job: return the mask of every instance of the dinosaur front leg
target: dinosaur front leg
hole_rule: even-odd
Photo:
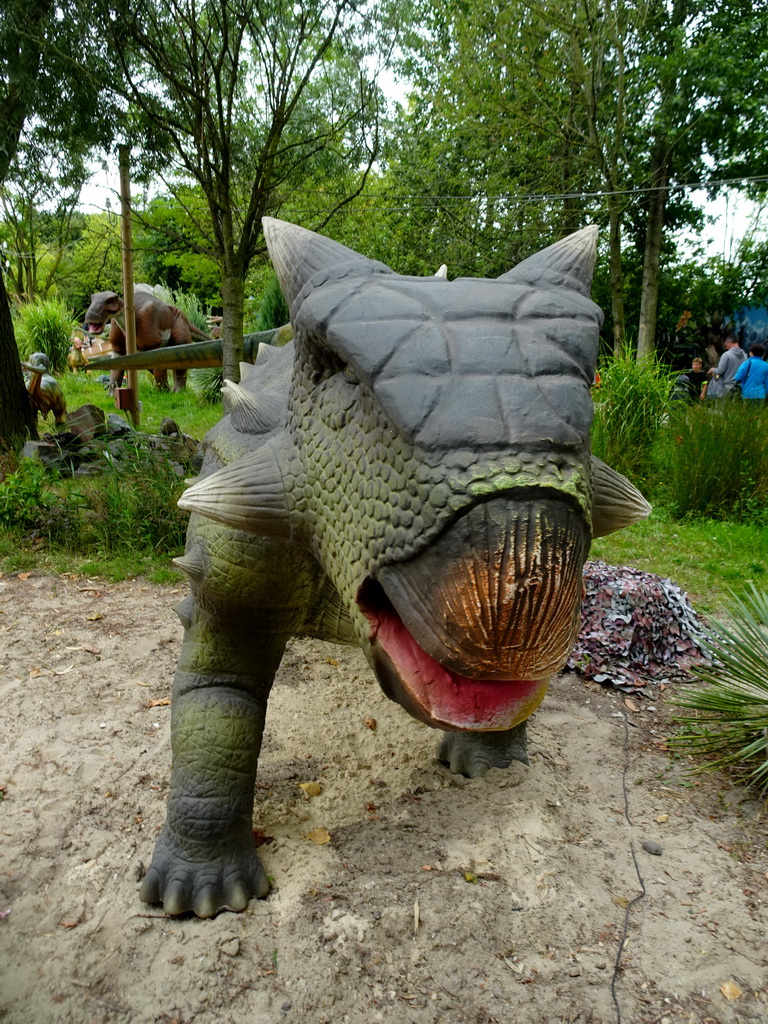
[[[139,896],[147,903],[162,903],[167,913],[176,914],[191,910],[200,917],[209,917],[224,909],[243,910],[252,896],[266,896],[269,885],[256,851],[252,829],[255,774],[262,738],[268,695],[285,644],[252,631],[227,629],[199,614],[188,630],[174,684],[172,719],[173,764],[167,818]]]

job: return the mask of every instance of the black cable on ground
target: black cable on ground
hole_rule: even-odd
[[[616,991],[616,986],[622,953],[626,942],[630,915],[633,906],[646,896],[646,890],[635,852],[634,844],[630,839],[630,849],[641,892],[628,903],[626,908],[623,927],[615,960],[611,982],[611,995],[615,1007],[617,1024],[621,1024],[621,1010]],[[627,785],[627,775],[629,764],[628,733],[628,724],[626,715],[624,715],[624,762],[622,778],[625,817],[630,826],[634,825],[629,814],[629,809]]]

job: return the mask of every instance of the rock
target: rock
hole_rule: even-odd
[[[117,413],[110,413],[107,417],[107,424],[109,433],[114,436],[119,436],[132,433],[134,432],[132,426],[121,416]]]
[[[662,848],[660,844],[650,840],[644,840],[641,844],[643,849],[650,854],[657,856],[662,855]]]
[[[181,435],[181,431],[178,425],[171,418],[167,417],[160,422],[159,433],[166,436]]]
[[[97,437],[106,435],[108,431],[104,411],[95,405],[86,404],[68,414],[67,430],[83,443],[90,441]]]

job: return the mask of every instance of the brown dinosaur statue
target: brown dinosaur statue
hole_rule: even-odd
[[[161,300],[147,287],[137,286],[134,301],[136,321],[136,347],[138,352],[190,343],[193,339],[208,340],[208,335],[192,324],[180,309]],[[111,320],[109,338],[113,351],[118,355],[126,355],[126,342],[124,330],[124,301],[112,290],[91,295],[91,304],[85,315],[85,322],[90,335],[100,334]],[[186,369],[174,370],[174,391],[183,391],[186,381]],[[163,369],[152,370],[158,388],[167,388],[167,372]],[[116,387],[122,383],[124,370],[114,369],[110,371],[111,384]]]

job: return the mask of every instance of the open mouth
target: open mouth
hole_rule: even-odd
[[[490,731],[510,729],[529,717],[544,698],[550,678],[525,680],[492,680],[471,678],[441,664],[418,644],[379,585],[375,581],[366,580],[357,601],[371,624],[371,654],[375,671],[385,693],[402,706],[414,717],[432,726],[447,729]]]
[[[86,326],[89,334],[100,334],[104,330],[104,326],[103,322],[89,322]]]
[[[365,579],[356,600],[369,623],[369,656],[384,692],[425,723],[447,729],[490,731],[510,729],[531,715],[545,695],[550,676],[561,669],[572,649],[578,628],[582,586],[582,568],[590,540],[583,517],[557,499],[533,498],[521,501],[498,499],[474,507],[423,553],[408,562],[382,568],[375,579]]]

